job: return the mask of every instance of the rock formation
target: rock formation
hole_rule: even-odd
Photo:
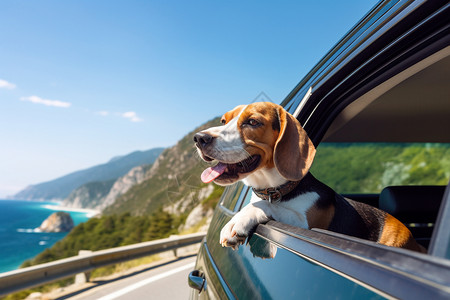
[[[141,183],[146,179],[145,174],[148,166],[139,166],[132,169],[124,176],[119,178],[113,185],[106,197],[102,199],[101,203],[95,208],[101,210],[110,205],[113,204],[116,199],[121,195],[125,193],[132,187],[137,184]]]
[[[40,231],[47,232],[68,232],[74,227],[74,223],[69,213],[63,212],[59,211],[61,212],[56,212],[52,214],[45,220],[42,223],[38,228]]]

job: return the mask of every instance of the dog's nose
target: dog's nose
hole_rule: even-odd
[[[194,142],[200,147],[204,147],[212,142],[213,138],[214,137],[206,133],[201,132],[194,134]]]

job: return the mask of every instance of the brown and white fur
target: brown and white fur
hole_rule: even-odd
[[[223,115],[222,120],[223,125],[207,129],[196,134],[194,138],[200,156],[206,161],[218,161],[222,170],[214,173],[214,167],[205,172],[205,182],[211,180],[220,185],[228,185],[240,180],[257,190],[281,186],[289,182],[298,182],[295,188],[282,197],[280,201],[269,201],[261,199],[253,193],[251,202],[233,217],[223,228],[220,235],[220,243],[225,246],[236,248],[243,243],[251,231],[259,224],[263,224],[272,219],[287,224],[303,228],[321,228],[365,239],[389,246],[400,247],[423,252],[423,248],[416,243],[408,229],[398,220],[385,212],[371,206],[344,198],[316,179],[309,172],[315,153],[315,147],[298,121],[280,106],[272,103],[261,102],[248,105],[241,105]]]

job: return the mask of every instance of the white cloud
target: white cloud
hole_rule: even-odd
[[[102,111],[98,111],[94,114],[104,117],[112,116],[119,117],[127,119],[132,122],[140,122],[144,121],[142,118],[138,117],[137,113],[133,111],[123,112],[125,113],[117,112],[112,112],[104,110]]]
[[[128,119],[132,122],[141,122],[144,120],[140,118],[139,118],[136,113],[137,112],[129,111],[131,112],[126,112],[121,114],[121,116]]]
[[[0,80],[0,88],[9,89],[15,89],[16,87],[16,85],[5,80],[1,79]]]
[[[98,115],[103,116],[108,116],[109,114],[109,112],[107,111],[101,111],[97,112]]]
[[[59,107],[66,108],[71,106],[71,103],[57,100],[42,99],[42,98],[32,95],[34,96],[24,97],[20,98],[21,101],[27,101],[38,104],[42,104],[48,106]]]

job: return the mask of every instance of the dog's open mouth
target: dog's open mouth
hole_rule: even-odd
[[[254,155],[242,161],[237,163],[231,164],[220,162],[218,164],[203,171],[201,175],[201,179],[204,183],[208,183],[220,177],[222,179],[230,178],[234,177],[238,177],[238,174],[248,173],[253,171],[258,167],[261,157],[258,155]]]

